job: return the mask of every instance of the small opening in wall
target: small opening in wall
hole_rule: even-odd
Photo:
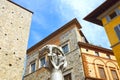
[[[15,54],[15,52],[12,53]]]
[[[4,54],[7,56],[9,54]]]
[[[95,51],[95,55],[97,56],[101,56],[99,54],[99,52]]]
[[[20,26],[19,28],[21,28]]]
[[[1,50],[1,46],[0,48]]]
[[[12,64],[9,64],[9,66],[12,66]]]
[[[17,40],[19,40],[18,37]]]
[[[23,16],[20,17],[23,18]]]
[[[4,35],[7,36],[7,34]]]
[[[12,14],[14,13],[13,11]]]
[[[12,21],[11,24],[13,24]]]
[[[88,49],[86,49],[86,52],[88,52]]]
[[[18,59],[21,60],[21,58]]]
[[[2,9],[5,9],[5,7],[2,7]]]

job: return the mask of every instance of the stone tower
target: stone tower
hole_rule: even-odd
[[[28,39],[30,26],[32,14],[32,12],[22,7],[11,1],[7,0],[0,0],[0,80],[22,80],[22,78],[24,67],[24,60],[26,52]]]

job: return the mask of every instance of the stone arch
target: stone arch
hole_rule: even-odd
[[[110,60],[106,62],[107,72],[110,73],[111,73],[110,75],[109,73],[109,78],[112,79],[113,77],[112,76],[111,70],[115,70],[117,74],[117,75],[120,79],[119,75],[120,71],[119,73],[119,68],[117,64],[113,61]]]
[[[117,63],[116,65],[113,61],[107,61],[106,64],[106,66],[112,67],[116,67],[118,69]],[[111,66],[107,65],[109,64],[113,65]]]
[[[96,77],[99,77],[98,65],[101,66],[105,67],[105,63],[102,59],[98,58],[95,58],[93,61],[93,62],[95,65],[94,64],[95,73]]]
[[[97,59],[99,62],[98,63],[101,64],[105,65],[105,63],[102,59],[98,58],[95,58],[93,61],[94,64],[96,64],[97,62],[96,63]]]

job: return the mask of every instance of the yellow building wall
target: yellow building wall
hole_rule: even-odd
[[[115,27],[119,24],[120,24],[120,16],[115,17],[113,20],[110,20],[112,21],[104,25],[105,30],[108,36],[109,40],[111,44],[111,46],[115,44],[119,41],[117,36],[114,30]],[[107,21],[103,19],[102,21],[103,21]],[[104,23],[106,22],[102,22]]]
[[[119,44],[115,46],[114,46],[116,43],[120,42],[118,38],[114,29],[116,26],[120,24],[120,15],[114,18],[109,22],[108,23],[105,17],[103,19],[102,17],[102,22],[104,27],[109,40],[111,44],[111,46],[113,46],[115,47],[112,47],[114,53],[118,62],[118,63],[120,67],[120,44]],[[120,5],[118,8],[120,9]],[[112,12],[113,12],[113,11],[112,10]],[[110,11],[110,13],[111,13],[111,12]],[[109,15],[109,14],[108,13],[108,15]]]
[[[114,55],[115,55],[118,62],[119,68],[120,66],[120,44],[116,46],[113,48]]]

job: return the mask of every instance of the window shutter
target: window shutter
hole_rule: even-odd
[[[117,15],[120,15],[120,10],[118,9],[115,10],[115,11]]]
[[[100,77],[101,78],[105,79],[106,77],[106,75],[104,69],[105,68],[99,67],[98,66]]]
[[[116,70],[111,70],[112,76],[114,80],[119,80],[118,77]]]
[[[119,25],[114,28],[114,29],[120,41],[120,25]]]
[[[111,22],[109,21],[111,20],[109,16],[106,16],[107,22]]]

